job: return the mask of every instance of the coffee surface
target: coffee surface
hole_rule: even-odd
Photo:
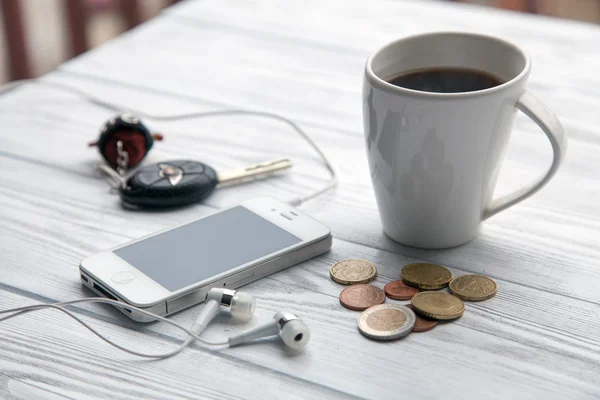
[[[488,73],[479,70],[458,68],[433,68],[410,71],[406,72],[389,79],[388,82],[397,86],[409,89],[428,92],[447,93],[455,93],[477,91],[494,87],[503,83],[502,80]]]

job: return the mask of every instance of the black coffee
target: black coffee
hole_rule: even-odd
[[[472,69],[454,68],[433,68],[429,69],[416,70],[407,72],[388,80],[389,83],[404,88],[427,92],[450,93],[469,92],[482,90],[494,87],[504,83],[502,80],[486,72]]]

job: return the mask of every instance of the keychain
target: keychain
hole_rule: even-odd
[[[102,128],[98,140],[89,143],[88,146],[92,147],[96,146],[104,159],[112,168],[116,169],[119,175],[123,176],[128,169],[136,167],[145,157],[149,152],[154,144],[154,140],[163,141],[163,135],[156,133],[152,134],[146,126],[141,122],[139,118],[129,114],[121,114],[107,121]]]
[[[152,147],[154,140],[163,140],[162,134],[151,134],[138,118],[127,114],[124,114],[111,119],[105,124],[97,141],[89,144],[96,147],[108,164],[99,165],[99,169],[109,178],[111,186],[119,193],[123,206],[130,209],[151,208],[171,208],[199,202],[210,195],[217,186],[232,185],[261,178],[291,167],[291,161],[285,158],[254,164],[241,168],[218,172],[208,165],[194,160],[179,160],[167,161],[140,167],[129,173],[130,168],[135,168],[145,157]]]

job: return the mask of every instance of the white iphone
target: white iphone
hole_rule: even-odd
[[[332,241],[330,230],[326,226],[288,205],[273,198],[260,197],[182,225],[156,233],[86,258],[80,265],[82,283],[97,294],[132,305],[162,316],[168,315],[204,301],[207,293],[213,287],[236,288],[328,251],[331,247]],[[132,310],[118,308],[135,321],[146,322],[153,320]]]

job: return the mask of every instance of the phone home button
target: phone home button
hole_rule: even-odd
[[[130,271],[122,271],[114,274],[111,278],[112,281],[118,284],[126,284],[132,282],[136,277],[135,273],[134,273]]]

